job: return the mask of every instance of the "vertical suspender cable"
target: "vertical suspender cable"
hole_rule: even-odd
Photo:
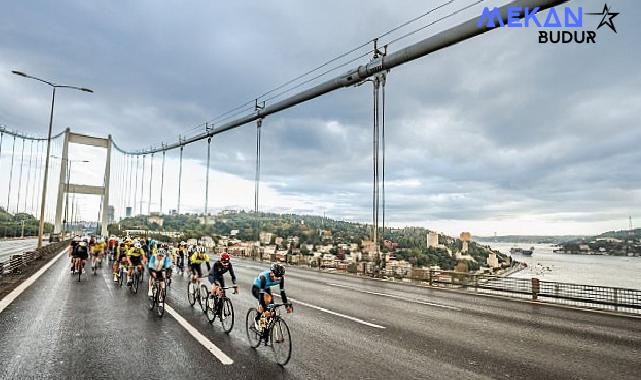
[[[18,190],[17,195],[18,195],[16,205],[16,213],[19,213],[19,208],[21,192],[22,178],[24,159],[24,157],[25,139],[23,137],[22,141],[21,158],[19,176]]]
[[[160,212],[161,216],[163,212],[163,202],[164,182],[165,162],[165,158],[166,152],[164,149],[162,152],[162,163],[161,176],[160,197]]]
[[[29,192],[30,190],[32,195],[34,191],[30,189],[32,163],[33,159],[33,140],[31,140],[30,143],[29,164],[28,166],[27,177],[25,196],[24,203],[24,212],[27,213],[27,201]]]
[[[0,168],[2,165],[2,149],[4,134],[4,132],[0,132]],[[4,235],[5,234],[1,235],[4,236]],[[8,213],[8,210],[7,211]]]
[[[261,139],[262,119],[257,119],[256,154],[256,162],[255,185],[255,198],[254,211],[256,219],[256,228],[257,234],[256,239],[259,240],[260,238],[260,228],[261,230],[259,215],[258,217],[259,203],[259,191],[260,177],[260,173],[261,153],[260,155],[261,147]]]
[[[40,155],[40,141],[37,141],[36,146],[36,154],[34,168],[34,184],[32,194],[31,206],[31,210],[33,210],[33,214],[37,216],[37,210],[35,204],[35,196],[37,192],[38,194],[38,184],[37,180],[38,180],[39,169],[40,161],[39,163]]]
[[[209,178],[210,172],[209,174],[210,164],[211,146],[211,142],[212,138],[210,136],[207,141],[208,144],[207,149],[207,156],[206,177],[206,181],[205,204],[205,210],[204,214],[205,222],[205,228],[207,227],[208,219],[208,211],[209,189]]]
[[[181,191],[182,175],[182,171],[183,155],[184,145],[180,145],[180,160],[179,169],[178,190],[177,211],[178,214],[180,214]]]
[[[382,163],[381,167],[382,175],[382,235],[383,242],[385,239],[385,214],[386,210],[385,199],[385,156],[386,152],[385,145],[385,95],[386,75],[382,75],[381,88],[381,132],[382,154]]]
[[[139,155],[136,155],[136,170],[135,181],[134,200],[133,205],[134,215],[135,213],[136,205],[138,201],[138,182],[139,162]]]
[[[143,155],[142,164],[142,177],[140,185],[141,190],[140,194],[139,213],[141,215],[143,214],[142,209],[144,194],[144,183],[146,167],[145,164],[146,159],[146,155]]]
[[[151,211],[152,192],[153,186],[152,188],[153,180],[153,166],[154,156],[155,152],[151,154],[150,163],[150,171],[149,190],[149,194],[148,211],[148,215],[150,215]]]
[[[10,171],[9,178],[9,182],[7,198],[7,205],[5,211],[9,213],[10,200],[12,185],[13,166],[15,153],[15,143],[16,137],[14,134],[13,138],[12,151],[11,158]]]
[[[255,185],[255,197],[254,212],[258,214],[259,206],[259,192],[260,178],[261,148],[261,137],[262,119],[257,120],[256,141],[256,162]]]

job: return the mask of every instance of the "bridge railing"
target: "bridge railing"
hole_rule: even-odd
[[[482,274],[471,274],[448,271],[429,271],[426,282],[433,286],[460,288],[476,292],[530,299],[543,302],[551,302],[580,307],[602,309],[635,314],[641,314],[641,290],[624,288],[544,281],[537,278],[519,278],[495,276]]]
[[[28,251],[24,253],[11,255],[8,259],[3,262],[0,262],[0,276],[6,275],[19,272],[24,268],[42,257],[58,252],[68,245],[70,241],[66,241],[62,242],[58,242],[49,244],[33,251]]]
[[[422,268],[417,270],[397,271],[390,279],[439,287],[454,288],[479,293],[534,300],[540,302],[547,302],[594,309],[600,309],[633,314],[641,314],[641,289],[635,289],[544,281],[537,278],[520,278],[500,276],[488,274],[475,274]],[[242,251],[234,254],[261,261],[286,261],[291,265],[308,269],[321,270],[319,263],[308,257],[289,258],[285,260],[279,259],[274,255],[258,255],[254,252],[248,251]],[[367,265],[360,266],[354,265],[356,269],[353,274],[378,277],[383,277],[381,272],[378,273]],[[350,272],[349,268],[343,269],[339,267],[328,269],[337,272]]]

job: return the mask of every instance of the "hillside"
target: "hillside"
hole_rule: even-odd
[[[305,215],[262,213],[257,214],[242,211],[230,213],[223,213],[209,217],[211,224],[200,224],[198,215],[162,215],[163,225],[149,224],[145,215],[125,219],[118,225],[109,225],[110,233],[121,234],[120,230],[132,229],[158,231],[174,231],[184,233],[178,240],[189,238],[198,238],[204,235],[217,236],[230,234],[232,230],[238,230],[237,238],[244,241],[254,241],[258,239],[259,231],[268,232],[280,237],[299,236],[299,244],[332,244],[351,243],[360,244],[370,238],[371,225],[341,221],[314,215]],[[397,244],[395,251],[397,256],[420,266],[437,265],[445,269],[453,269],[456,264],[456,260],[451,253],[460,251],[463,244],[460,240],[446,236],[439,237],[443,248],[427,247],[427,229],[420,227],[408,227],[399,229],[386,229],[385,238]],[[478,270],[479,264],[484,265],[490,252],[488,248],[472,242],[467,253],[477,261],[470,263],[470,270]],[[382,252],[388,252],[388,248],[382,247]],[[323,240],[323,231],[327,231],[327,234]],[[504,256],[500,255],[500,260],[505,260]]]

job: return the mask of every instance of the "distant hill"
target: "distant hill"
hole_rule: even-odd
[[[474,237],[474,240],[481,242],[515,243],[532,244],[558,244],[584,238],[584,236],[570,235],[560,235],[556,236],[540,235],[505,235],[501,236],[489,236],[491,237],[484,236]]]

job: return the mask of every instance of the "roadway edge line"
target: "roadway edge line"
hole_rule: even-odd
[[[43,266],[40,270],[24,281],[18,286],[10,293],[3,298],[0,302],[0,313],[2,313],[6,307],[7,307],[21,294],[52,266],[56,263],[59,259],[67,250],[63,249],[60,253]]]
[[[165,310],[184,328],[204,347],[213,355],[224,365],[230,365],[235,362],[228,356],[210,340],[201,333],[194,327],[174,309],[170,305],[165,304]]]
[[[458,311],[462,311],[462,309],[458,307],[448,305],[425,301],[418,299],[408,298],[392,294],[387,293],[383,293],[366,290],[362,290],[351,286],[332,283],[326,283],[326,285],[336,287],[353,291],[366,294],[375,295],[386,297],[403,301],[422,305],[442,308],[452,310]]]

